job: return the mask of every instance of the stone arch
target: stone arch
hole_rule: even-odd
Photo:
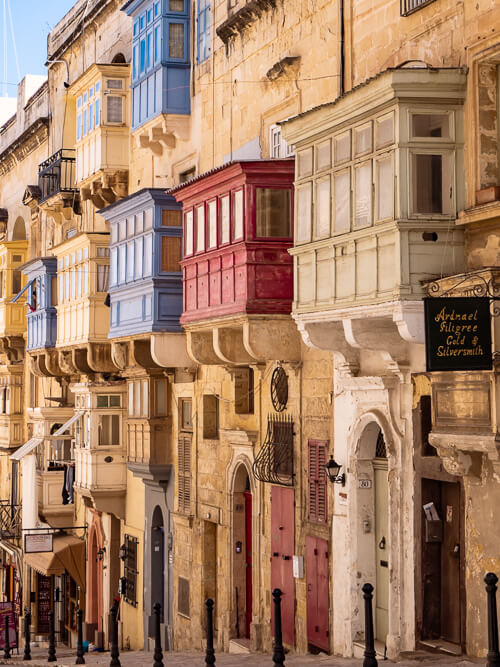
[[[376,445],[379,434],[381,432],[386,445],[388,458],[397,456],[395,440],[393,432],[389,422],[385,415],[378,411],[371,411],[363,415],[358,421],[353,431],[353,455],[358,460],[370,460],[375,459]]]
[[[113,64],[124,64],[127,62],[125,57],[123,53],[119,52],[114,55],[114,56],[111,62]]]
[[[98,552],[103,550],[104,546],[104,534],[101,519],[99,515],[93,513],[93,517],[89,532],[88,540],[87,599],[87,626],[93,631],[103,631],[103,619],[104,615],[103,600],[103,561],[99,556]]]
[[[20,216],[18,216],[15,222],[13,227],[11,241],[18,241],[27,240],[26,225],[24,219]]]

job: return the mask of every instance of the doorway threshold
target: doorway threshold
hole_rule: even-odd
[[[458,656],[462,656],[462,649],[460,645],[447,641],[443,639],[426,639],[419,642],[421,648],[425,650],[429,650],[449,655]]]
[[[384,643],[375,639],[374,646],[376,653],[376,658],[379,660],[386,660],[386,652]],[[353,644],[353,654],[355,658],[363,658],[364,656],[365,646],[364,642],[360,641],[355,641]]]
[[[250,654],[250,639],[246,638],[234,638],[229,640],[229,653],[236,654]]]

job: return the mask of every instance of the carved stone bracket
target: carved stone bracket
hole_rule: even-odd
[[[260,18],[264,12],[268,11],[276,7],[276,0],[248,0],[243,7],[234,13],[215,30],[217,34],[223,42],[227,45],[230,39],[241,33],[252,23]]]
[[[126,196],[128,192],[128,171],[124,170],[120,170],[112,173],[104,172],[99,172],[93,176],[92,180],[79,188],[82,201],[90,200],[97,209],[103,208]]]
[[[21,361],[24,357],[24,340],[22,336],[8,336],[0,338],[0,354],[4,354],[9,362]]]

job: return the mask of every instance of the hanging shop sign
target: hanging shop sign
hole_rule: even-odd
[[[53,552],[53,533],[47,534],[25,534],[25,547],[24,549],[25,553],[36,553]]]
[[[427,371],[443,371],[492,370],[491,314],[490,309],[490,299],[486,297],[440,297],[424,299],[425,315],[425,333],[426,361]]]

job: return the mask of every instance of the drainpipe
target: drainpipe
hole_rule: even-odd
[[[345,37],[344,14],[344,0],[339,0],[340,4],[340,61],[339,84],[339,96],[343,96],[345,91]]]

